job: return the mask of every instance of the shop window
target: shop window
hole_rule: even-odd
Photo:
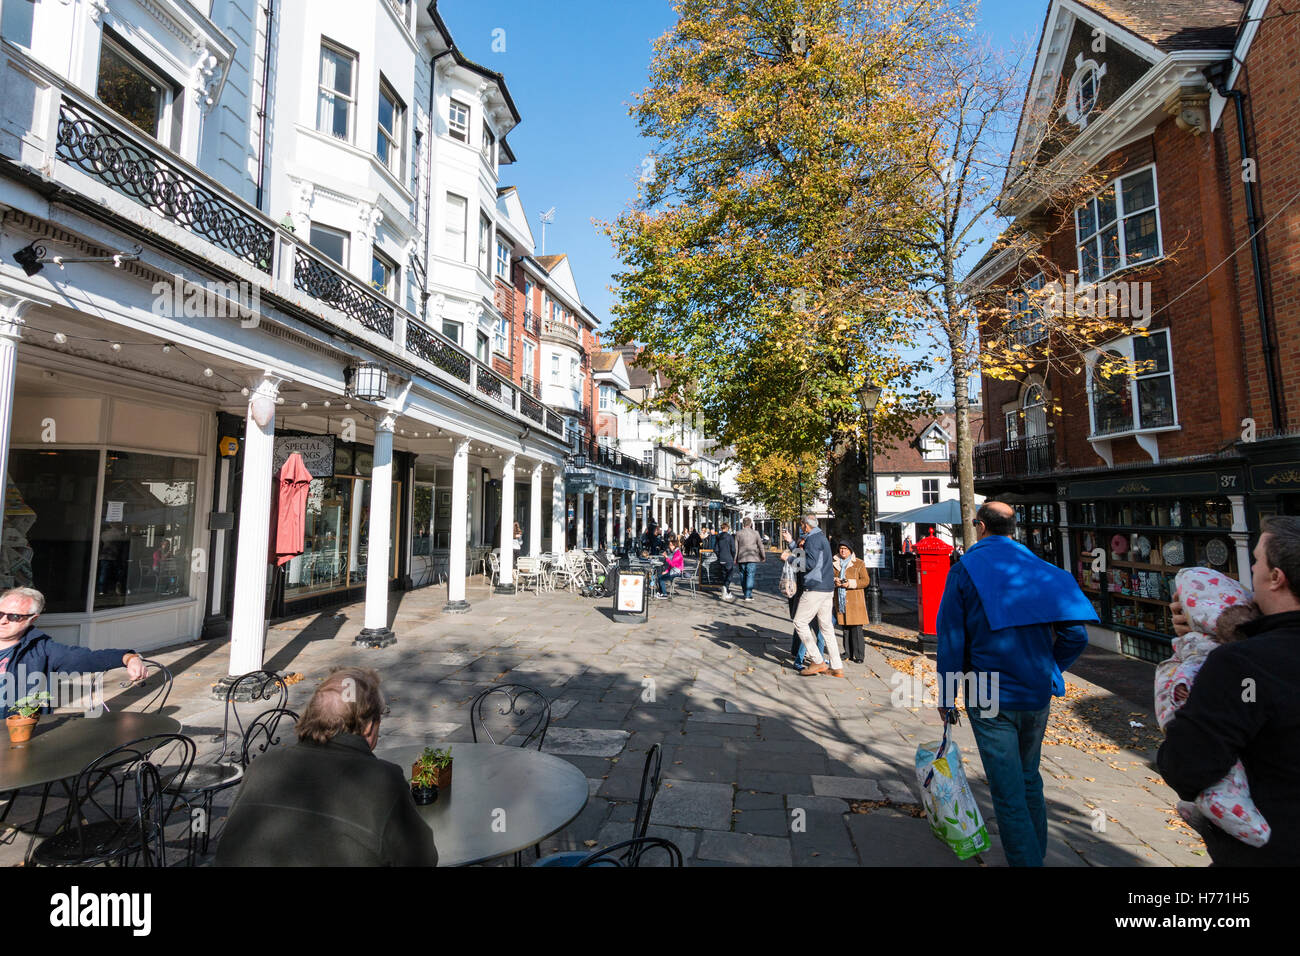
[[[197,484],[197,461],[189,459],[111,450],[105,456],[104,479],[94,609],[142,605],[188,595]]]
[[[3,542],[0,552],[0,587],[35,587],[46,596],[46,613],[85,613],[93,559],[94,511],[100,467],[99,450],[30,450],[10,449]],[[110,576],[115,572],[106,568],[104,573]]]

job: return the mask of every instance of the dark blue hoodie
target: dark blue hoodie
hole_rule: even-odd
[[[8,659],[5,673],[0,680],[0,713],[4,713],[18,699],[30,693],[44,690],[52,692],[51,675],[95,673],[123,666],[123,657],[135,651],[127,649],[94,650],[60,644],[38,628],[32,627],[24,634]]]

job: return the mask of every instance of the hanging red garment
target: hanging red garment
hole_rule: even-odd
[[[292,453],[281,468],[278,483],[278,503],[275,526],[275,541],[274,552],[277,566],[283,565],[304,551],[305,511],[311,476],[298,453]]]

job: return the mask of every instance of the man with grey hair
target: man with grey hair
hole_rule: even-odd
[[[754,529],[752,517],[745,517],[742,522],[742,529],[735,535],[736,547],[736,560],[741,570],[741,582],[744,601],[751,602],[758,565],[763,562],[765,549],[760,534]]]
[[[126,668],[131,681],[143,679],[148,670],[139,653],[128,649],[94,650],[60,644],[34,625],[46,605],[41,591],[27,586],[6,590],[0,597],[0,707],[6,709],[28,694],[53,687],[59,675],[98,673],[121,666]]]
[[[782,555],[783,560],[797,559],[803,593],[794,616],[795,631],[812,661],[799,672],[802,677],[826,673],[837,678],[844,676],[834,625],[833,613],[834,583],[833,556],[828,540],[819,527],[817,516],[806,513],[801,522],[805,532],[801,553],[795,554],[788,549]],[[809,625],[815,617],[818,622],[819,630],[825,642],[830,661],[829,666],[818,649]],[[782,532],[787,542],[793,541],[788,532]]]
[[[373,755],[385,706],[378,673],[368,667],[337,668],[320,684],[295,726],[298,744],[274,748],[250,763],[216,852],[217,866],[435,866],[439,860],[430,827],[424,822],[414,802],[405,770]]]

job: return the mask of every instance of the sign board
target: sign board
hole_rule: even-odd
[[[647,621],[646,592],[645,587],[646,575],[642,573],[620,572],[616,583],[613,611],[615,620],[627,622],[635,619]]]
[[[708,502],[708,510],[715,510],[719,511],[723,510],[723,502],[715,500]]]
[[[652,497],[651,493],[645,492],[638,492],[637,495],[636,502],[637,506],[650,506],[652,501]]]
[[[310,475],[314,478],[332,477],[334,473],[335,457],[334,436],[309,436],[305,437],[275,436],[272,472],[277,477],[284,464],[293,453],[299,454]]]
[[[596,490],[595,474],[579,475],[571,474],[565,476],[565,488],[566,494],[594,494]]]
[[[862,556],[865,567],[881,569],[885,567],[883,535],[867,533],[863,535]]]

